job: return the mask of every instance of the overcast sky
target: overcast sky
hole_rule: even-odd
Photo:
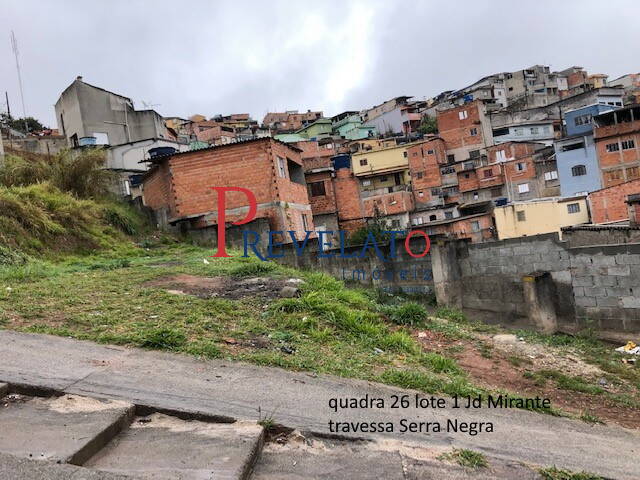
[[[640,71],[639,0],[491,1],[419,1],[367,0],[306,2],[300,1],[137,1],[55,1],[0,0],[0,92],[8,91],[13,116],[22,115],[15,63],[9,38],[12,29],[18,41],[27,115],[35,116],[50,126],[56,125],[53,106],[61,92],[80,74],[87,82],[132,98],[139,109],[145,101],[163,115],[250,113],[260,121],[267,111],[322,109],[326,115],[366,108],[398,95],[413,95],[419,99],[464,86],[490,73],[515,70],[545,63],[558,70],[577,64],[592,73],[608,73],[611,79],[623,74]]]

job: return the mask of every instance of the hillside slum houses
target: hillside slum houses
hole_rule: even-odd
[[[131,99],[85,82],[80,76],[63,91],[55,106],[57,122],[56,141],[71,149],[105,148],[108,167],[118,173],[117,191],[153,210],[158,226],[207,233],[217,224],[217,202],[211,186],[239,186],[254,190],[258,203],[257,226],[273,230],[352,232],[373,226],[396,230],[419,229],[431,234],[477,242],[554,232],[570,226],[635,224],[640,195],[640,74],[631,74],[609,81],[606,75],[589,73],[579,66],[552,72],[548,66],[536,65],[521,71],[491,74],[466,87],[441,93],[425,101],[401,95],[368,109],[347,111],[328,117],[320,110],[269,112],[260,123],[245,113],[212,116],[164,117],[152,109],[135,109]],[[229,195],[227,221],[244,212],[249,205],[243,195]]]

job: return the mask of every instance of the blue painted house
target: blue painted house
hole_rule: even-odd
[[[592,117],[615,108],[609,105],[595,104],[569,111],[564,113],[566,136],[554,142],[558,174],[560,182],[561,196],[565,197],[585,194],[602,188],[602,180],[595,148],[593,136]]]

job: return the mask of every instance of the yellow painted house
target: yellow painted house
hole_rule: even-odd
[[[408,160],[407,149],[413,145],[413,143],[408,143],[400,145],[360,152],[352,154],[352,168],[355,176],[360,176],[377,175],[401,170],[408,169]]]
[[[494,208],[493,212],[498,237],[500,240],[555,232],[561,232],[562,227],[588,223],[590,219],[586,197],[577,197],[563,198],[553,197],[513,203],[503,206]]]

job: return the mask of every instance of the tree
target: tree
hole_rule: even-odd
[[[438,132],[437,122],[435,118],[428,116],[430,115],[425,115],[422,119],[420,126],[418,127],[418,131],[423,134],[437,134]]]
[[[19,118],[15,118],[3,112],[0,116],[0,125],[19,131],[26,134],[27,133],[37,132],[42,130],[46,128],[40,121],[32,117]]]

